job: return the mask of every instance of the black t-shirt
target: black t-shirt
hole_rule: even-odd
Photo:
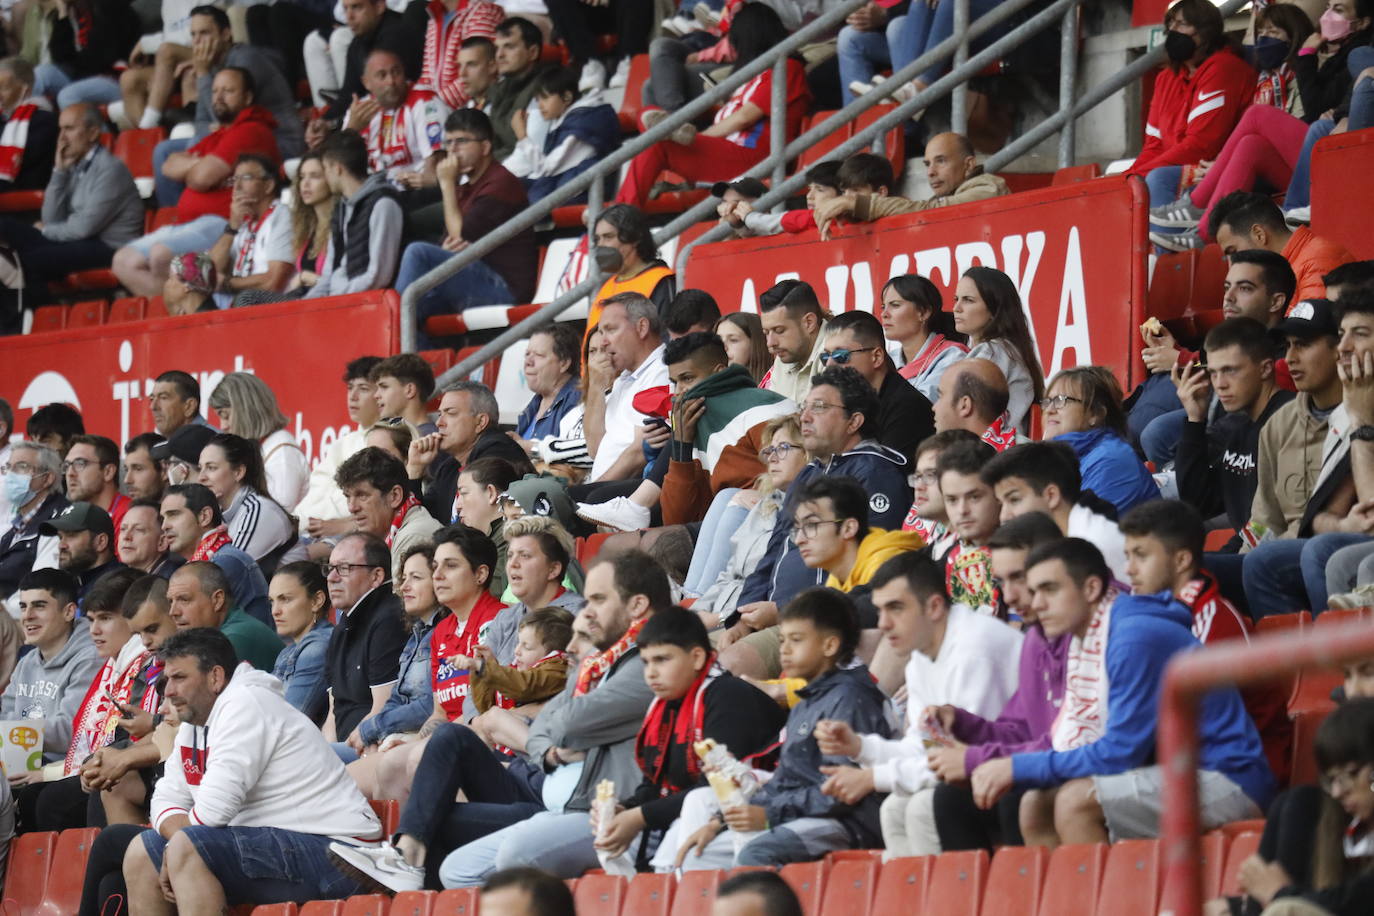
[[[876,426],[866,426],[864,437],[876,439],[883,445],[898,451],[907,459],[910,467],[914,467],[915,450],[921,441],[935,433],[932,405],[924,395],[897,373],[895,366],[889,365],[889,369],[878,392],[879,406]]]
[[[407,638],[401,602],[388,580],[369,593],[347,615],[340,609],[338,620],[329,642],[326,659],[326,680],[332,696],[336,739],[342,742],[372,709],[371,688],[395,682],[399,674],[399,657]]]

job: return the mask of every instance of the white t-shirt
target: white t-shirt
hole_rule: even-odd
[[[230,260],[232,276],[241,278],[266,273],[272,260],[292,264],[295,260],[290,208],[275,202],[271,209],[259,223],[245,220],[235,235],[231,248]]]
[[[269,493],[272,498],[290,513],[305,495],[309,487],[309,469],[307,461],[295,438],[284,428],[271,434],[262,441],[261,447]]]
[[[642,424],[644,417],[633,406],[634,397],[645,389],[669,385],[668,370],[663,361],[664,346],[660,345],[632,372],[623,372],[614,382],[606,401],[605,432],[594,460],[589,480],[595,482],[605,474],[634,441],[636,428]]]

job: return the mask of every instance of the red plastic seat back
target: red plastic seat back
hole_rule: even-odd
[[[636,874],[628,884],[621,910],[628,916],[669,916],[674,894],[675,885],[673,876],[668,874],[645,874]]]
[[[620,912],[628,884],[623,877],[603,874],[585,876],[579,880],[574,893],[575,910],[579,912],[604,914],[614,916]]]
[[[823,900],[820,912],[824,914],[840,914],[844,916],[867,916],[872,910],[872,904],[881,868],[881,859],[869,856],[861,857],[838,857],[832,860],[830,871],[826,879]]]
[[[710,916],[716,891],[724,876],[720,870],[710,871],[692,871],[684,873],[679,880],[674,894],[670,916]]]
[[[407,891],[396,894],[392,901],[389,916],[431,916],[433,907],[438,894],[433,891],[425,891]]]
[[[1010,846],[999,849],[991,860],[980,916],[1034,916],[1043,885],[1050,858],[1050,851],[1044,847],[1017,847]]]
[[[1232,839],[1226,855],[1226,863],[1222,873],[1221,892],[1222,896],[1239,896],[1240,892],[1238,877],[1240,866],[1248,858],[1257,852],[1261,837],[1260,832],[1246,832],[1237,835]]]
[[[41,916],[64,916],[79,911],[86,867],[91,845],[99,832],[98,828],[67,829],[58,835],[43,901],[37,912]]]
[[[356,895],[343,901],[339,916],[387,916],[390,900],[388,896],[380,894],[373,894],[369,895]]]
[[[125,163],[134,178],[154,178],[153,156],[156,145],[166,138],[166,131],[160,128],[147,129],[134,129],[121,131],[114,141],[114,155]]]
[[[1156,916],[1161,877],[1158,841],[1153,839],[1120,840],[1110,847],[1099,896],[1097,912],[1100,916]]]
[[[148,301],[143,297],[126,297],[114,301],[111,305],[109,313],[106,318],[107,324],[142,320],[146,316]]]
[[[780,871],[780,875],[793,890],[801,904],[804,916],[819,916],[826,879],[827,864],[823,862],[808,862],[785,865]]]
[[[67,320],[67,307],[60,305],[50,305],[36,308],[33,312],[33,320],[30,333],[41,333],[61,330],[65,327]]]
[[[872,904],[872,913],[879,914],[906,912],[919,912],[924,905],[935,857],[925,856],[893,859],[883,864],[879,877]]]
[[[1107,855],[1107,846],[1103,844],[1072,844],[1057,848],[1053,853],[1047,870],[1038,912],[1040,916],[1090,916],[1094,911]]]
[[[475,888],[457,888],[443,891],[435,898],[431,912],[432,916],[476,916],[480,891]]]
[[[930,911],[953,916],[977,916],[981,902],[988,869],[989,857],[985,849],[968,851],[947,852],[937,856],[932,872],[926,898],[926,906]]]
[[[104,300],[90,300],[76,303],[69,308],[66,327],[71,328],[99,326],[104,323],[107,304]]]
[[[34,832],[20,835],[11,843],[3,893],[3,905],[6,912],[29,913],[36,909],[43,897],[57,842],[57,832]]]

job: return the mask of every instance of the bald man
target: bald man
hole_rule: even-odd
[[[985,173],[977,163],[974,150],[968,138],[956,133],[949,132],[936,135],[927,144],[924,155],[926,173],[933,195],[926,200],[915,201],[899,197],[847,193],[817,205],[815,212],[816,221],[824,238],[830,222],[842,217],[861,222],[899,214],[915,212],[984,200],[1009,194],[1010,190],[1005,181],[997,176]]]
[[[964,429],[977,435],[1000,451],[1016,443],[1017,432],[1006,416],[1009,394],[1006,378],[999,367],[988,359],[962,359],[949,367],[940,379],[938,398],[933,407],[936,431],[941,432],[953,429]]]

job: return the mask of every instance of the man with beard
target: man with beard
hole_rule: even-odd
[[[403,188],[433,187],[437,181],[429,156],[442,148],[443,122],[448,110],[433,90],[408,83],[402,58],[392,50],[377,48],[368,56],[361,79],[369,94],[353,103],[347,113],[346,126],[359,132],[366,144],[370,172],[385,172],[394,183]]]

